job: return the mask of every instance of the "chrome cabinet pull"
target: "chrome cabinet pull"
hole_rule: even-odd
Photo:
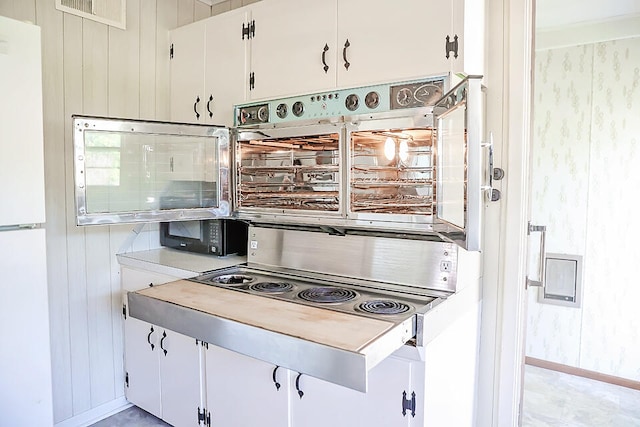
[[[533,225],[529,221],[527,235],[529,236],[531,233],[538,232],[540,233],[540,247],[539,276],[539,281],[533,280],[528,277],[526,279],[526,286],[534,286],[544,288],[545,284],[545,261],[546,251],[545,247],[546,239],[546,226]]]
[[[325,73],[327,73],[329,68],[329,67],[326,62],[326,54],[329,49],[328,44],[325,44],[324,49],[323,47],[322,57],[323,69]]]
[[[347,50],[349,46],[350,48],[350,43],[348,39],[347,39],[344,45],[343,52],[344,67],[348,70],[348,69],[350,65],[349,61],[347,59]]]

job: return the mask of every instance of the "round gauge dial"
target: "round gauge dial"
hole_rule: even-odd
[[[435,85],[430,84],[426,84],[419,87],[414,91],[413,95],[417,101],[424,105],[433,105],[437,100],[441,98],[442,94],[442,89]]]
[[[286,104],[282,103],[278,105],[276,109],[276,113],[279,118],[283,119],[287,116],[288,112],[288,108]]]
[[[407,88],[402,88],[397,92],[396,96],[396,100],[399,105],[405,107],[409,105],[412,101],[413,97],[413,94],[411,90]]]
[[[304,112],[304,105],[302,102],[298,101],[294,103],[292,107],[292,112],[296,117],[300,117]]]
[[[359,99],[357,95],[355,94],[349,94],[345,100],[345,107],[350,111],[355,111],[359,106]]]
[[[259,108],[257,114],[258,120],[261,122],[267,122],[268,120],[268,116],[269,116],[267,107],[265,106],[263,106]]]
[[[368,108],[373,109],[374,109],[379,106],[380,99],[379,95],[377,92],[373,91],[367,94],[365,98],[365,104]]]

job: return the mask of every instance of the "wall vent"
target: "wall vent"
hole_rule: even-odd
[[[122,29],[126,29],[126,0],[56,0],[56,9],[68,13],[99,22]]]

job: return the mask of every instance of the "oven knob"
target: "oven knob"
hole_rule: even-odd
[[[287,116],[288,110],[287,105],[283,103],[282,103],[277,106],[276,113],[279,118],[283,119]]]
[[[241,125],[246,123],[248,118],[250,118],[250,115],[246,110],[242,109],[240,111],[239,117]]]
[[[374,91],[372,91],[367,94],[365,98],[365,104],[368,108],[373,109],[375,109],[379,104],[380,99],[378,93]]]
[[[292,107],[292,113],[297,117],[301,117],[304,112],[304,104],[300,101],[298,101],[294,103]]]
[[[355,111],[359,106],[359,99],[357,95],[355,94],[349,94],[345,100],[345,107],[350,111]]]
[[[266,106],[263,106],[259,108],[257,114],[258,120],[261,122],[267,122],[269,117],[268,116],[268,110]]]
[[[403,88],[398,91],[396,98],[397,104],[403,107],[407,107],[411,102],[413,97],[413,94],[411,90],[407,88]]]

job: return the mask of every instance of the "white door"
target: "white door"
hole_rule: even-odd
[[[171,69],[170,73],[171,103],[171,120],[175,122],[188,123],[205,123],[205,113],[206,105],[204,84],[205,62],[205,21],[200,21],[189,25],[175,29],[170,33],[172,57],[170,61]]]
[[[159,352],[161,383],[162,419],[175,427],[190,426],[197,426],[199,422],[198,417],[198,410],[201,404],[200,391],[200,352],[202,347],[197,343],[195,339],[163,328],[159,336]]]
[[[424,391],[416,388],[417,384],[413,384],[412,377],[412,362],[394,357],[389,357],[369,371],[369,386],[365,398],[365,409],[362,415],[364,420],[361,426],[369,426],[378,425],[388,427],[407,427],[411,425],[419,426],[423,424],[418,421],[423,419],[424,409],[421,404],[417,404],[415,415],[410,408],[406,408],[403,415],[403,399],[411,401],[414,392],[416,403],[423,399]]]
[[[128,313],[124,323],[125,345],[125,367],[127,379],[125,393],[127,400],[148,412],[158,417],[162,418],[162,411],[160,395],[161,390],[160,381],[160,371],[158,355],[161,328],[131,317]]]
[[[256,26],[255,35],[251,41],[251,71],[254,75],[255,83],[250,92],[250,100],[268,99],[329,89],[335,87],[336,35],[336,0],[273,0],[268,2],[259,2],[252,6],[252,19]],[[325,63],[328,67],[325,73]],[[328,49],[325,53],[325,45]]]
[[[207,123],[233,127],[234,123],[233,105],[245,102],[249,87],[248,82],[248,67],[249,39],[241,37],[242,24],[246,25],[250,19],[247,7],[215,16],[206,20],[205,72],[204,113]]]
[[[248,426],[285,427],[289,425],[288,405],[289,371],[283,368],[276,369],[274,365],[215,346],[209,345],[206,351],[206,370],[207,410],[211,417],[211,425],[222,426]]]
[[[379,2],[373,8],[369,0],[339,0],[338,5],[338,75],[337,82],[339,87],[345,87],[435,75],[444,75],[449,72],[450,62],[445,55],[445,40],[452,30],[452,3],[433,0],[406,0]]]
[[[366,394],[321,380],[307,375],[300,375],[296,372],[291,372],[290,392],[291,404],[291,427],[362,427],[374,425],[384,425],[379,423],[371,424],[366,420]],[[395,401],[400,402],[400,397]]]
[[[0,93],[2,97],[0,104],[0,180],[0,225],[14,225],[45,222],[42,97],[42,81],[40,39],[41,35],[39,27],[0,16]]]

